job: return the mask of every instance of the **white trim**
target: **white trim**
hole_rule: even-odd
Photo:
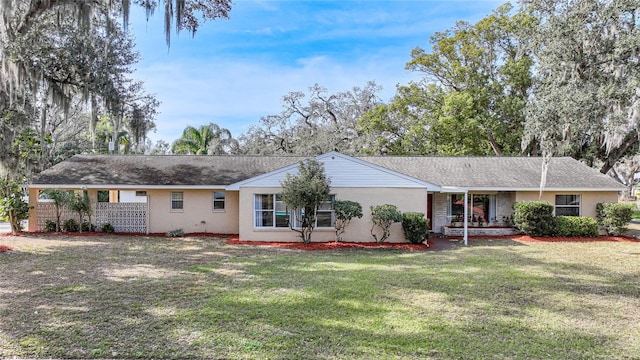
[[[222,190],[215,190],[211,192],[211,200],[212,200],[211,204],[211,208],[212,212],[222,212],[226,211],[227,205],[227,196],[226,191]],[[215,195],[216,193],[220,193],[224,194],[222,200],[218,199],[219,200],[216,200]],[[215,203],[218,202],[222,202],[223,207],[220,209],[216,209],[215,207]]]
[[[96,185],[86,184],[29,184],[27,188],[48,189],[96,189],[101,190],[105,189],[114,190],[174,190],[178,189],[185,190],[214,190],[237,191],[241,190],[239,184],[257,179],[268,174],[264,174],[244,181],[229,185],[128,185],[100,184]],[[437,189],[427,188],[427,191],[445,193],[462,193],[466,191],[540,191],[539,187],[531,188],[482,187],[466,187],[440,186],[429,184],[437,187]],[[545,188],[543,192],[556,192],[560,191],[573,192],[623,191],[627,188],[620,188]],[[355,186],[362,188],[380,188],[380,186]],[[266,188],[280,188],[278,187],[260,186]],[[414,188],[424,188],[424,186],[417,186]],[[417,182],[419,180],[408,178]],[[410,187],[401,187],[405,189]]]
[[[581,194],[572,193],[570,194],[556,194],[555,197],[553,206],[554,206],[553,212],[554,216],[558,216],[556,212],[558,208],[578,208],[578,215],[576,216],[582,216],[582,207],[583,203]],[[577,196],[579,200],[579,204],[577,206],[575,205],[558,205],[557,202],[557,197],[560,196]]]
[[[531,188],[516,188],[494,187],[464,187],[442,186],[440,193],[463,193],[466,191],[475,191],[473,192],[482,191],[533,191],[538,192],[540,191],[539,187]],[[542,192],[588,192],[611,191],[623,191],[627,188],[544,188]]]
[[[170,205],[169,203],[170,212],[184,212],[185,205],[185,201],[184,192],[182,191],[172,191],[170,194]],[[174,201],[176,202],[181,201],[183,205],[179,208],[174,208]],[[180,194],[181,199],[174,199],[174,194]]]

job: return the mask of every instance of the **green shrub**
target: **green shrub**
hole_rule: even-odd
[[[625,233],[627,229],[627,225],[632,218],[633,212],[633,205],[620,203],[598,203],[596,206],[596,211],[598,223],[607,234],[617,236]]]
[[[552,205],[546,202],[538,201],[526,201],[515,203],[514,206],[513,221],[516,228],[528,235],[535,236],[550,236],[554,235],[556,227],[556,219],[553,214],[554,209]]]
[[[63,231],[68,232],[78,232],[80,228],[78,223],[75,219],[71,218],[66,220],[62,223],[62,227]]]
[[[345,229],[350,223],[352,219],[357,218],[362,218],[363,214],[362,211],[362,207],[360,203],[348,200],[334,200],[335,224],[335,241],[341,241],[341,235],[345,233]]]
[[[184,230],[182,229],[176,229],[174,230],[168,231],[166,234],[166,236],[171,237],[183,237],[184,235]]]
[[[405,238],[413,244],[418,244],[428,240],[429,236],[429,220],[424,217],[424,213],[412,212],[407,212],[402,214],[402,225],[405,236]]]
[[[598,225],[596,220],[590,217],[570,216],[560,216],[556,218],[556,231],[554,235],[564,237],[598,237]]]
[[[106,223],[101,226],[101,232],[108,233],[113,233],[115,230],[114,226],[109,223]]]
[[[49,232],[56,232],[57,230],[57,225],[55,221],[50,220],[46,219],[48,220],[45,220],[45,224],[44,231]]]
[[[85,232],[95,232],[96,230],[96,226],[91,223],[87,221],[84,221],[81,226],[82,231]]]
[[[390,235],[390,228],[393,223],[402,221],[402,215],[395,205],[385,204],[373,207],[372,205],[370,208],[373,225],[370,231],[376,242],[377,243],[383,243]],[[379,238],[375,232],[376,227],[381,228],[382,234]]]

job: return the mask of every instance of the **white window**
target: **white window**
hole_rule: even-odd
[[[255,227],[270,227],[274,228],[276,227],[281,228],[289,226],[289,214],[284,203],[281,199],[279,194],[256,194],[254,197]]]
[[[276,228],[289,227],[289,222],[293,221],[293,227],[300,227],[300,223],[304,216],[304,210],[289,210],[281,199],[280,194],[256,194],[254,200],[255,222],[255,227],[274,227]],[[324,201],[316,211],[316,227],[321,228],[332,228],[335,223],[335,215],[333,207],[333,203],[336,195],[332,195]]]
[[[213,192],[213,203],[212,208],[214,211],[218,210],[225,210],[225,192],[223,191],[215,191],[217,192]]]
[[[335,224],[335,212],[333,206],[335,199],[335,195],[331,195],[321,203],[321,204],[316,210],[316,219],[315,227],[320,228],[333,228]],[[295,227],[300,227],[302,219],[304,218],[304,210],[298,210],[292,213],[295,215]]]
[[[556,195],[555,200],[555,216],[580,216],[581,195]]]
[[[183,192],[171,192],[171,210],[183,210],[184,208],[184,197]]]

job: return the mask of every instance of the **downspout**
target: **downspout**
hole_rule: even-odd
[[[464,190],[464,218],[463,233],[463,237],[464,245],[467,246],[468,244],[468,190]]]

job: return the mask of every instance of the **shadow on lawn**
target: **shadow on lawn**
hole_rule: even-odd
[[[49,251],[17,251],[0,262],[0,319],[0,357],[177,358],[281,357],[290,358],[385,358],[482,358],[483,354],[506,358],[566,358],[605,357],[635,350],[620,347],[613,332],[584,330],[589,326],[566,326],[579,317],[591,322],[611,310],[604,305],[589,303],[584,297],[639,298],[638,275],[613,274],[597,266],[536,259],[514,249],[522,243],[506,241],[472,243],[472,247],[449,252],[404,252],[372,250],[312,252],[224,245],[224,239],[180,239],[107,237],[88,242],[78,239],[65,240],[66,245],[48,246]],[[548,322],[558,326],[551,329],[530,320],[540,313],[550,313]],[[613,318],[600,320],[621,322],[617,313]],[[569,302],[557,297],[569,296]]]

